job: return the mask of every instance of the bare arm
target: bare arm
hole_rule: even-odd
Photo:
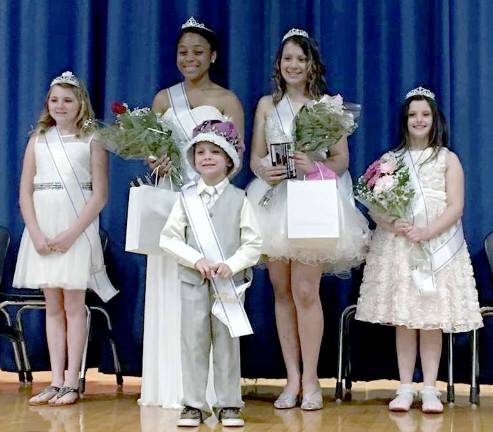
[[[164,89],[158,92],[154,97],[152,105],[151,110],[156,113],[164,113],[169,107],[169,103],[167,91]]]
[[[244,112],[241,103],[237,97],[234,93],[229,91],[228,96],[223,99],[223,105],[224,115],[231,118],[237,129],[240,135],[240,139],[244,141]],[[240,155],[240,170],[243,165],[243,161],[244,151]],[[240,171],[236,171],[237,174]]]
[[[48,239],[41,230],[38,224],[35,213],[33,199],[33,187],[34,177],[36,173],[36,168],[34,148],[36,136],[32,135],[28,142],[25,152],[20,183],[19,203],[21,212],[27,229],[33,242],[34,247],[39,254],[44,255],[51,253],[48,243]]]
[[[107,153],[102,144],[94,138],[91,143],[91,162],[92,184],[92,193],[85,206],[80,212],[78,217],[74,223],[65,231],[61,233],[49,242],[50,247],[55,250],[62,253],[68,250],[77,239],[83,232],[97,217],[106,204],[108,192],[107,169]]]
[[[260,160],[268,154],[267,144],[265,138],[265,121],[268,110],[272,107],[272,100],[271,96],[265,96],[260,99],[257,107],[255,115],[252,139],[252,144],[250,162],[250,167],[256,176],[271,184],[276,184],[286,178],[286,171],[284,167],[278,167],[264,166]]]
[[[244,113],[243,108],[240,101],[237,96],[233,93],[229,91],[227,96],[223,99],[222,103],[223,105],[224,115],[230,117],[237,129],[240,135],[241,139],[244,139]]]
[[[340,175],[344,173],[348,169],[349,165],[349,152],[347,138],[348,137],[344,136],[335,144],[330,148],[330,157],[325,160],[324,163],[328,168]]]
[[[464,173],[460,162],[457,156],[450,151],[447,156],[445,179],[446,196],[447,204],[445,209],[441,215],[427,226],[422,228],[412,227],[407,234],[409,239],[413,242],[418,242],[431,239],[436,237],[443,233],[456,223],[462,216],[464,204]]]

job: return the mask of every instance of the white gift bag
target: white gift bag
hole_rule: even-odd
[[[337,186],[336,179],[331,180],[288,180],[287,187],[287,212],[288,238],[291,244],[296,247],[312,249],[314,248],[333,247],[337,244],[337,240],[339,236],[339,216]]]
[[[164,226],[174,204],[179,197],[179,193],[171,190],[145,185],[137,187],[131,187],[129,194],[125,250],[131,252],[149,255],[164,255],[164,251],[159,246],[159,240],[161,231]]]

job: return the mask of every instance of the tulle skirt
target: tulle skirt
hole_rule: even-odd
[[[337,242],[331,247],[316,249],[301,248],[293,245],[288,238],[287,231],[287,182],[284,181],[273,188],[271,198],[267,206],[261,206],[260,202],[270,187],[266,182],[260,179],[254,179],[247,188],[247,196],[255,212],[260,228],[263,239],[263,252],[269,260],[295,260],[306,264],[323,266],[323,272],[343,276],[348,274],[352,268],[357,266],[364,261],[366,254],[370,236],[367,220],[355,206],[351,190],[349,173],[342,178],[338,178],[338,197],[340,228],[340,236]]]
[[[37,252],[27,229],[25,228],[21,240],[13,282],[13,286],[17,288],[29,288],[33,289],[46,288],[57,288],[83,290],[87,289],[90,278],[91,262],[91,249],[86,237],[83,233],[65,253],[53,253],[46,255],[41,255]],[[52,239],[70,227],[75,221],[77,217],[64,189],[58,190],[50,190],[34,191],[33,197],[36,219],[41,230],[48,239]],[[86,199],[90,196],[91,192],[86,190]]]

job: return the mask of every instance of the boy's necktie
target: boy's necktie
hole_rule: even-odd
[[[208,186],[203,190],[202,195],[204,200],[208,209],[209,209],[213,206],[217,199],[218,195],[217,189],[213,186]]]

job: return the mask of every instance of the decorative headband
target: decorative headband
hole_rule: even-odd
[[[429,98],[433,100],[435,100],[435,94],[429,90],[423,87],[420,86],[408,92],[405,99],[407,99],[414,96],[424,96]]]
[[[223,137],[227,142],[233,146],[238,149],[240,143],[239,134],[233,122],[229,121],[211,120],[207,120],[193,129],[193,138],[200,134],[211,133]]]
[[[215,32],[211,29],[205,26],[206,25],[195,20],[195,19],[192,15],[181,27],[182,30],[185,30],[189,28],[195,28],[207,31],[212,33],[215,34]]]
[[[283,42],[287,39],[293,36],[300,36],[308,39],[309,38],[309,34],[304,30],[296,28],[292,28],[283,36],[282,41]]]
[[[80,87],[80,82],[78,78],[70,71],[65,71],[59,76],[52,80],[50,87],[51,87],[57,84],[69,84],[76,87]]]

